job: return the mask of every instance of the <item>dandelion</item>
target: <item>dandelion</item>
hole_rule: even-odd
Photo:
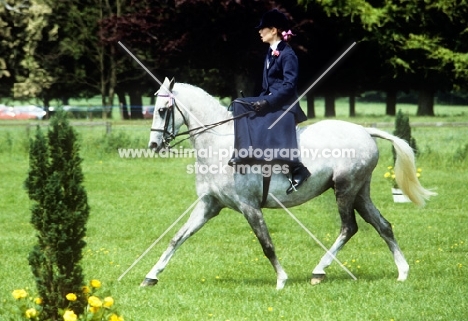
[[[92,287],[97,289],[101,287],[101,282],[98,280],[97,279],[93,279],[93,281],[92,279],[90,283],[91,287]]]
[[[90,296],[88,299],[88,304],[92,307],[98,308],[102,307],[102,301],[96,296]]]
[[[71,310],[66,310],[64,314],[63,313],[63,317],[64,321],[76,321],[78,318],[76,314]]]
[[[17,289],[12,292],[13,297],[17,300],[24,298],[26,298],[28,294],[27,293],[24,289]]]
[[[103,307],[109,308],[110,307],[114,304],[114,299],[111,297],[105,297],[103,300]]]
[[[85,294],[87,294],[91,292],[90,288],[87,286],[83,286],[82,288],[82,292]]]
[[[115,314],[110,315],[109,320],[110,321],[124,321],[123,317],[122,316],[118,316],[118,315],[114,313]]]
[[[66,296],[66,298],[67,300],[72,302],[77,300],[77,296],[73,293],[68,293]]]
[[[273,311],[273,307],[268,307],[268,311],[271,312]]]
[[[38,297],[34,299],[35,304],[40,305],[41,305],[43,301],[42,298]]]
[[[100,308],[99,307],[95,307],[91,306],[90,308],[89,306],[89,311],[94,314],[96,314],[99,310]]]
[[[34,308],[30,308],[26,310],[25,313],[26,318],[29,319],[35,318],[37,315],[37,310]]]

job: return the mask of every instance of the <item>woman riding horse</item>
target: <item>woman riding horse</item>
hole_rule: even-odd
[[[250,112],[250,114],[244,117],[236,118],[234,124],[235,133],[234,154],[227,164],[232,165],[256,162],[270,162],[288,164],[291,175],[291,185],[287,190],[288,195],[298,188],[310,177],[310,173],[300,160],[297,151],[299,151],[296,133],[296,125],[308,119],[297,102],[291,106],[297,99],[298,60],[296,55],[287,41],[293,35],[288,28],[288,20],[284,14],[275,9],[264,14],[257,28],[263,42],[269,43],[270,47],[265,62],[263,74],[262,93],[257,97],[248,97],[235,99],[232,105],[234,117]],[[274,151],[272,160],[270,152],[266,158],[265,150]]]

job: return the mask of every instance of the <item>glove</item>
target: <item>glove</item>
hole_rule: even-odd
[[[268,101],[264,100],[260,100],[253,103],[252,104],[256,112],[260,112],[266,109],[269,105]]]

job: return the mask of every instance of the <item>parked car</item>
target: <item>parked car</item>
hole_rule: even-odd
[[[3,105],[0,105],[0,119],[42,119],[47,113],[40,107],[32,105],[11,107]]]
[[[143,118],[146,119],[151,119],[153,118],[154,110],[154,106],[143,106]]]

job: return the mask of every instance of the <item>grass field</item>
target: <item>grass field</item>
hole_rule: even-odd
[[[123,123],[116,119],[113,123],[112,134],[106,136],[104,127],[77,127],[82,147],[83,167],[91,211],[86,240],[87,246],[82,264],[87,278],[102,280],[104,290],[112,294],[119,310],[128,321],[170,320],[465,320],[468,309],[468,221],[466,189],[468,162],[468,127],[415,127],[412,132],[421,151],[416,164],[423,169],[421,180],[425,187],[435,188],[438,194],[422,210],[411,204],[395,204],[392,200],[389,183],[383,177],[387,166],[393,164],[389,142],[378,141],[381,157],[372,180],[372,196],[378,208],[393,225],[396,237],[410,265],[410,275],[405,283],[396,282],[397,271],[387,247],[372,228],[358,217],[359,231],[337,256],[359,280],[354,280],[335,263],[329,267],[326,282],[314,287],[309,284],[311,271],[323,254],[323,250],[282,210],[265,210],[265,217],[282,264],[290,278],[283,291],[275,291],[275,275],[259,244],[243,217],[234,211],[225,210],[182,246],[161,276],[160,282],[155,288],[138,288],[140,282],[165,249],[175,230],[171,231],[144,259],[119,282],[118,278],[147,247],[182,213],[196,200],[193,175],[186,174],[185,168],[193,159],[120,159],[115,149],[119,147],[144,147],[148,139],[149,121]],[[25,127],[0,123],[0,227],[0,281],[0,320],[14,320],[9,311],[14,301],[10,293],[15,289],[27,288],[34,292],[34,284],[27,257],[35,241],[34,231],[29,222],[31,205],[23,186],[28,168],[27,139]],[[332,191],[328,192],[314,200],[291,210],[326,246],[331,246],[339,231],[340,223]],[[347,108],[343,100],[337,109],[337,118],[362,123],[393,122],[393,118],[383,115],[383,105],[361,103],[357,108],[358,117],[351,119],[347,117]],[[410,118],[411,122],[431,122],[468,121],[468,107],[436,106],[436,118]],[[398,106],[409,115],[415,115],[415,105]],[[321,106],[317,103],[317,115],[323,115]]]

